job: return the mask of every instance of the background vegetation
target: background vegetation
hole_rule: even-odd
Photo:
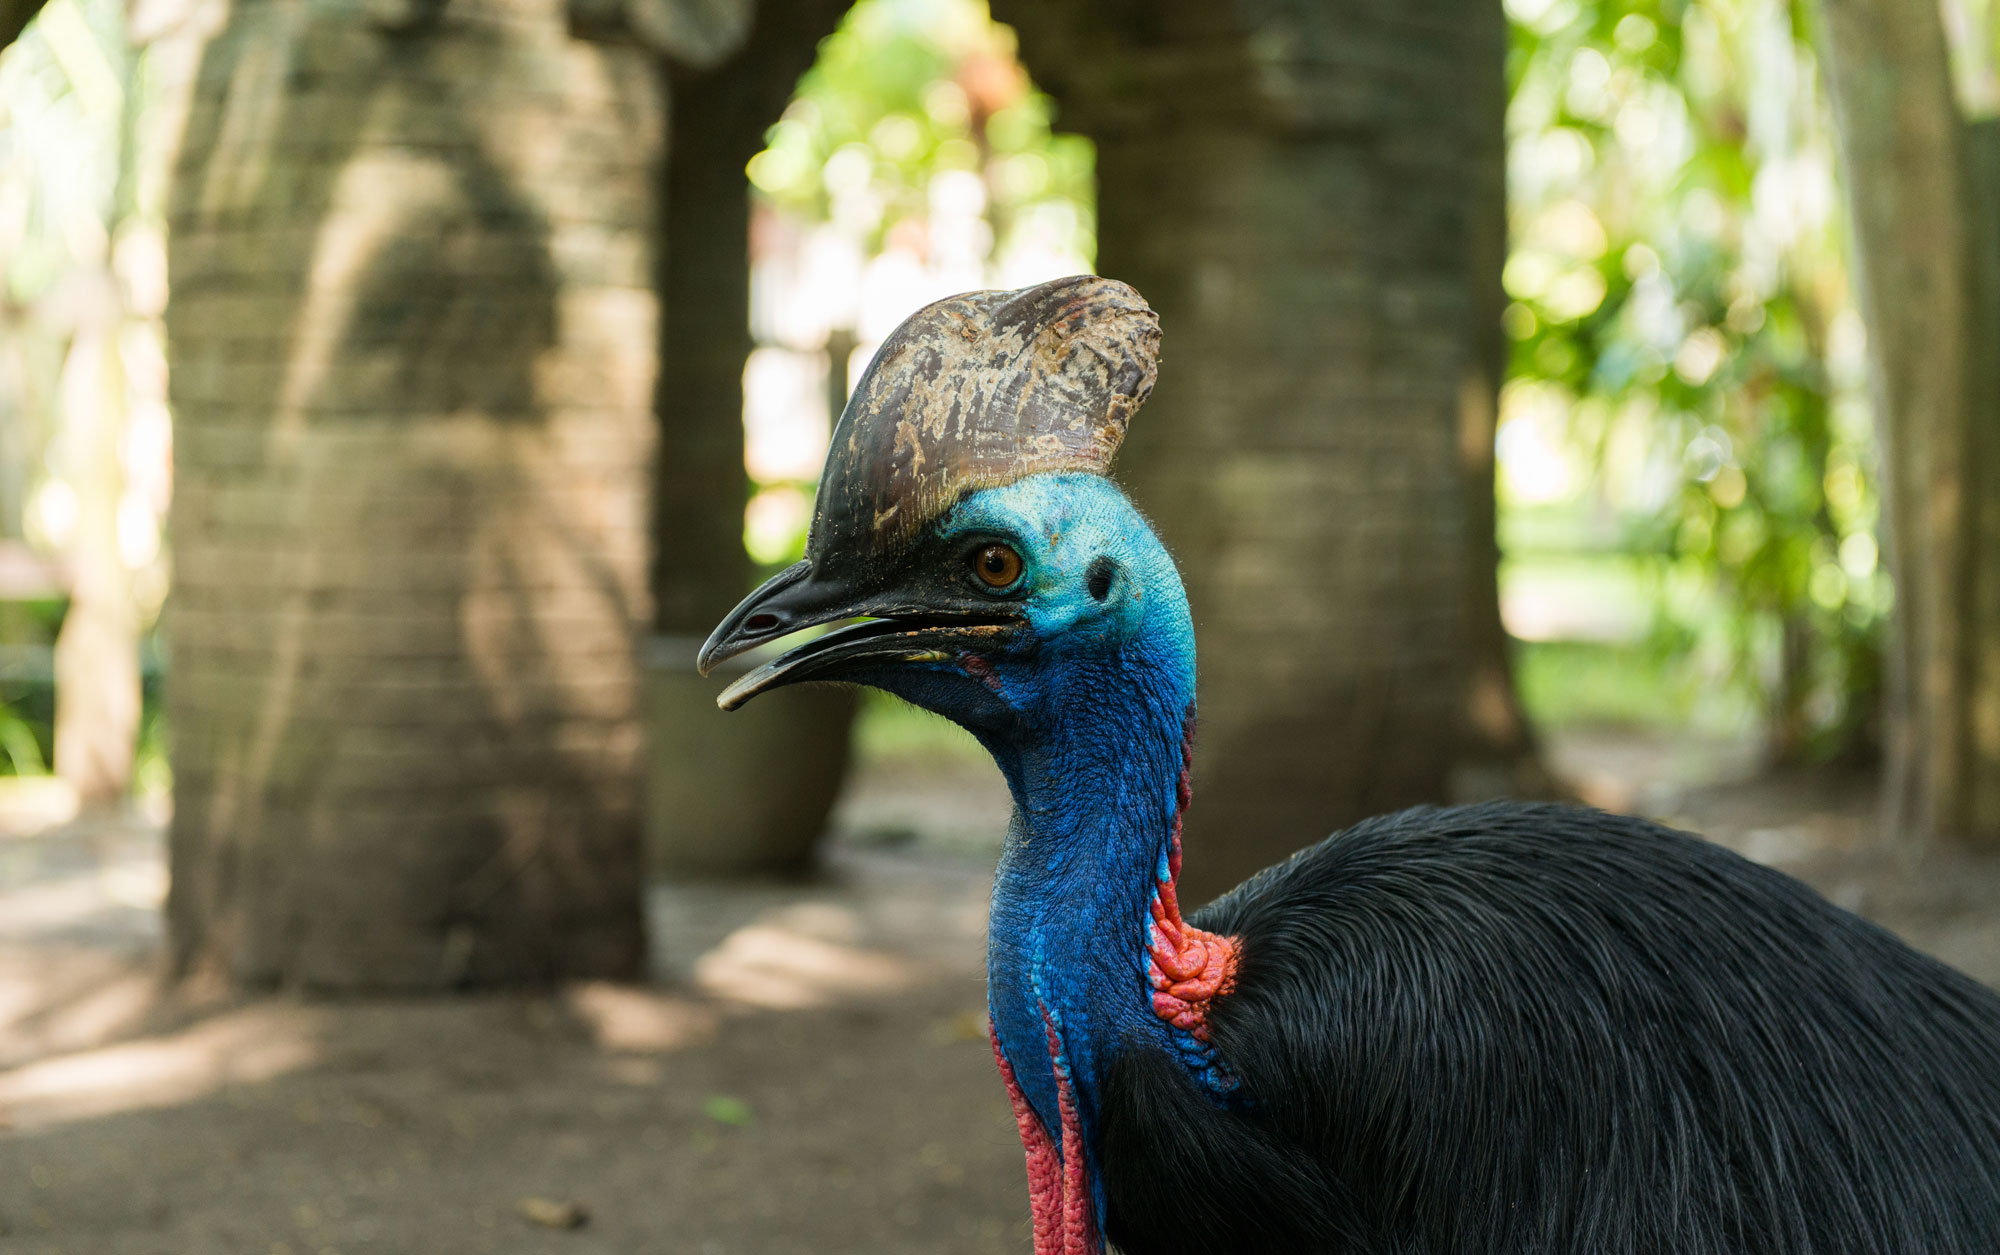
[[[1776,763],[1870,756],[1878,738],[1882,637],[1893,593],[1878,560],[1872,435],[1864,390],[1862,330],[1849,292],[1827,110],[1799,9],[1776,0],[1520,0],[1511,6],[1509,153],[1513,247],[1505,277],[1512,353],[1499,439],[1503,595],[1525,703],[1543,726],[1633,725],[1759,740]],[[865,0],[853,10],[748,169],[761,204],[797,224],[825,224],[876,257],[925,220],[935,179],[977,174],[989,193],[993,282],[1003,282],[1010,253],[1056,238],[1086,258],[1091,251],[1090,145],[1061,129],[1049,97],[1024,85],[990,113],[970,106],[980,86],[1022,81],[1006,31],[988,24],[981,5]],[[792,561],[802,544],[809,481],[765,482],[789,497],[782,512],[751,510],[750,545],[764,562]],[[881,702],[863,727],[864,745],[922,745],[920,722]]]
[[[1776,762],[1869,755],[1877,742],[1883,630],[1894,596],[1878,559],[1876,469],[1827,112],[1802,8],[1780,0],[1513,0],[1509,130],[1512,253],[1505,272],[1512,357],[1499,438],[1503,596],[1527,705],[1544,726],[1667,721],[1712,734],[1760,736]],[[1016,62],[1010,31],[992,24],[979,0],[861,0],[842,23],[748,170],[767,236],[837,238],[864,268],[935,227],[940,206],[971,191],[984,236],[965,243],[994,283],[1049,252],[1093,256],[1092,155]],[[120,223],[131,213],[145,59],[125,54],[119,6],[98,0],[60,0],[0,62],[0,321],[0,543],[62,563],[74,471],[64,444],[65,294],[117,274]],[[61,592],[28,579],[0,591],[0,772],[46,771],[51,740],[48,656],[61,620]],[[757,473],[745,539],[760,562],[786,562],[801,546],[816,452]],[[165,583],[143,510],[134,509],[133,567],[156,572],[141,597],[149,625]],[[1967,0],[1960,30],[1991,35],[1992,17],[1981,0]],[[767,300],[753,316],[765,341],[786,339]],[[1986,90],[1981,59],[1960,57],[1967,90]],[[843,347],[853,369],[871,347],[865,325]]]

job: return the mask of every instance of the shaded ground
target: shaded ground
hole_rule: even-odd
[[[571,1255],[1018,1251],[1028,1246],[1020,1149],[983,1033],[983,932],[987,858],[910,844],[895,804],[832,856],[815,885],[656,890],[651,902],[661,959],[655,988],[584,985],[550,997],[481,997],[436,1002],[160,1001],[153,978],[161,873],[156,825],[76,825],[0,838],[0,1214],[0,1251],[76,1255],[556,1252]],[[589,1217],[578,1228],[556,1228],[574,1203]]]
[[[315,1255],[381,1252],[625,1255],[640,1253],[1024,1252],[1029,1246],[1020,1152],[982,1033],[981,939],[990,865],[1005,801],[987,769],[937,767],[865,774],[843,807],[826,875],[811,885],[657,890],[651,899],[660,958],[654,987],[583,986],[540,998],[468,998],[437,1003],[162,1000],[152,978],[162,877],[156,824],[56,825],[30,807],[0,805],[0,1250],[75,1255]],[[1557,743],[1557,756],[1593,799],[1662,816],[1792,871],[1988,981],[2000,984],[2000,860],[1899,860],[1870,847],[1868,781],[1795,778],[1728,784],[1742,753],[1597,737]]]

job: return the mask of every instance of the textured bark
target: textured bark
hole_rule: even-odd
[[[1100,272],[1133,283],[1159,311],[1165,335],[1160,383],[1123,455],[1122,473],[1182,561],[1202,645],[1201,735],[1189,832],[1191,893],[1211,892],[1367,813],[1447,796],[1486,732],[1467,735],[1468,693],[1492,694],[1500,741],[1516,714],[1502,664],[1475,664],[1475,645],[1494,651],[1491,563],[1490,490],[1476,491],[1497,380],[1494,333],[1502,188],[1494,170],[1502,28],[1491,0],[1427,0],[1386,8],[1307,3],[1126,2],[1081,6],[1050,0],[995,0],[995,16],[1016,26],[1030,70],[1062,103],[1061,125],[1090,134],[1098,148]]]
[[[749,489],[743,459],[743,371],[753,345],[749,325],[747,161],[757,152],[811,62],[820,39],[832,31],[847,6],[845,0],[768,0],[759,5],[746,45],[734,57],[711,71],[676,73],[665,189],[661,361],[657,403],[661,443],[654,513],[656,628],[669,633],[703,637],[752,585],[749,559],[742,544],[742,515]]]
[[[1898,593],[1891,655],[1884,819],[1889,832],[1922,840],[1940,836],[2000,846],[2000,503],[2000,381],[1996,381],[1996,301],[2000,301],[2000,169],[1991,122],[1968,127],[1953,100],[1943,31],[1936,6],[1924,0],[1825,0],[1822,43],[1854,222],[1862,307],[1868,327],[1873,399],[1884,462],[1885,550]]]
[[[655,330],[651,241],[664,109],[656,66],[641,51],[570,40],[562,0],[454,0],[433,26],[389,34],[362,7],[319,0],[238,0],[199,60],[172,199],[170,350],[177,421],[176,588],[168,610],[176,787],[169,925],[178,967],[214,969],[249,985],[418,989],[636,973],[640,966],[636,632],[649,616],[643,569]]]
[[[1965,613],[1969,621],[1969,686],[1965,692],[1969,779],[1965,782],[1966,834],[1990,848],[2000,846],[2000,119],[1986,119],[1967,128],[1970,275],[1975,297],[1971,320],[1967,428],[1968,489],[1975,513],[1969,527]]]

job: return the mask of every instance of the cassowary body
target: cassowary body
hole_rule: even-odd
[[[1404,813],[1366,822],[1266,871],[1192,917],[1200,927],[1239,938],[1243,956],[1235,989],[1210,1008],[1211,1042],[1248,1092],[1284,1097],[1235,1113],[1219,1108],[1155,1054],[1126,1052],[1106,1072],[1101,1121],[1109,1235],[1129,1252],[1307,1251],[1504,1253],[2000,1252],[2000,997],[1783,876],[1703,841],[1640,821],[1558,806],[1491,804]]]
[[[707,662],[820,621],[875,616],[800,646],[726,691],[726,707],[784,682],[834,678],[881,687],[971,729],[1006,774],[1017,808],[996,879],[989,939],[989,998],[996,1052],[1027,1150],[1037,1255],[1097,1255],[1107,1238],[1131,1255],[1259,1251],[1445,1255],[2000,1253],[2000,998],[1776,873],[1656,825],[1566,807],[1507,805],[1405,812],[1339,833],[1184,919],[1176,895],[1195,696],[1193,624],[1174,565],[1143,519],[1100,471],[1151,380],[1150,312],[1123,286],[1092,278],[946,302],[921,313],[885,345],[837,430],[807,560],[760,589],[716,630]]]

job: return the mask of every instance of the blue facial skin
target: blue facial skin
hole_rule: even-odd
[[[1201,1072],[1205,1056],[1199,1044],[1152,1013],[1147,975],[1149,910],[1172,833],[1185,725],[1195,696],[1195,648],[1189,608],[1176,568],[1145,520],[1110,481],[1085,473],[1041,474],[966,497],[937,524],[948,541],[1003,540],[1024,560],[1023,573],[995,599],[1019,603],[1031,624],[1004,652],[985,656],[991,675],[969,674],[962,659],[875,669],[854,677],[967,726],[997,760],[1017,807],[997,873],[988,932],[989,1007],[1002,1050],[1045,1129],[1059,1141],[1061,1124],[1048,1032],[1055,1029],[1089,1143],[1094,1142],[1096,1084],[1111,1053],[1135,1037],[1159,1042]]]

